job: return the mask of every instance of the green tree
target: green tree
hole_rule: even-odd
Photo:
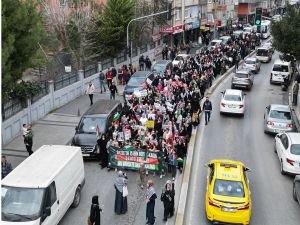
[[[18,0],[2,0],[2,99],[5,103],[8,99],[9,95],[15,84],[22,76],[23,71],[28,68],[34,66],[34,63],[40,64],[38,59],[37,61],[37,56],[40,56],[39,51],[39,42],[43,41],[44,31],[41,22],[41,18],[39,12],[37,11],[38,1],[36,0],[28,0],[24,1]]]
[[[89,33],[89,38],[93,40],[92,42],[94,46],[94,53],[99,56],[100,55],[105,55],[115,57],[119,53],[126,47],[126,33],[127,25],[131,19],[133,19],[135,15],[135,0],[109,0],[104,7],[103,13],[96,14],[93,18],[93,32]]]
[[[293,55],[297,60],[300,60],[300,11],[295,9],[294,7],[288,6],[287,13],[289,14],[281,20],[281,21],[273,23],[271,32],[273,36],[273,44],[274,48],[281,52],[286,56],[289,54]]]

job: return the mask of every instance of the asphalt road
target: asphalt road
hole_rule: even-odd
[[[292,176],[284,176],[280,174],[280,168],[277,156],[274,152],[274,137],[263,133],[263,116],[265,108],[268,104],[275,103],[279,103],[288,104],[288,99],[287,92],[282,92],[280,86],[269,84],[270,71],[274,61],[278,57],[278,53],[274,53],[272,62],[266,64],[262,64],[260,73],[255,76],[254,84],[251,91],[246,91],[246,111],[244,117],[222,116],[219,112],[219,105],[221,97],[220,92],[230,87],[231,77],[226,78],[222,84],[216,89],[210,98],[213,104],[213,111],[210,123],[205,127],[203,117],[198,130],[193,161],[192,175],[185,214],[185,225],[197,225],[212,224],[206,219],[205,204],[206,181],[207,171],[205,166],[210,160],[218,158],[227,158],[244,162],[251,170],[248,175],[250,182],[250,186],[252,202],[252,206],[251,225],[300,225],[300,208],[292,198]]]

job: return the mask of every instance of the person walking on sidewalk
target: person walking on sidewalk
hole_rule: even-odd
[[[114,185],[116,191],[115,200],[114,210],[117,215],[124,214],[127,212],[128,205],[127,204],[127,196],[124,192],[125,189],[127,189],[127,175],[121,171],[119,171]]]
[[[207,125],[210,120],[211,113],[212,109],[212,105],[211,101],[210,101],[208,96],[207,96],[202,108],[204,110],[205,116],[205,125]]]
[[[299,82],[297,79],[294,83],[292,91],[293,96],[292,99],[293,101],[292,102],[294,106],[297,106],[298,97],[299,89]]]
[[[8,175],[12,170],[12,166],[10,162],[8,162],[5,155],[2,155],[1,160],[1,172],[2,172],[1,176],[2,174],[1,179],[2,179]]]
[[[147,185],[147,190],[146,199],[147,203],[146,212],[146,225],[154,225],[155,221],[154,209],[155,207],[155,201],[157,197],[154,187],[154,182],[152,180],[148,180]]]
[[[99,225],[101,224],[101,220],[100,213],[102,210],[99,205],[98,195],[96,195],[92,197],[92,202],[90,210],[90,214],[88,220],[88,225]]]
[[[106,92],[105,83],[105,76],[103,72],[102,71],[101,69],[99,75],[100,89],[102,95],[103,90],[105,92]]]
[[[116,100],[115,99],[115,95],[117,91],[118,94],[117,88],[114,81],[112,81],[112,85],[109,87],[110,91],[110,99]]]
[[[28,125],[27,130],[27,134],[25,136],[24,141],[26,148],[26,149],[29,154],[29,156],[33,153],[32,149],[33,141],[33,135],[31,127],[31,125]]]
[[[168,180],[165,185],[165,187],[161,195],[161,201],[163,202],[164,208],[164,216],[163,221],[167,221],[168,217],[172,217],[174,214],[174,200],[175,196],[174,181],[172,184],[170,180]]]
[[[111,70],[108,70],[106,74],[106,78],[108,87],[109,88],[112,83],[113,76]]]
[[[90,81],[87,87],[87,89],[86,94],[89,95],[90,101],[90,105],[93,105],[93,95],[95,91],[95,88],[92,82],[93,81]]]

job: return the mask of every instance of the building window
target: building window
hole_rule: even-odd
[[[185,18],[189,18],[190,16],[190,8],[186,8],[185,11],[185,15],[184,16]]]
[[[178,9],[176,9],[176,20],[180,20],[181,18],[181,11]]]

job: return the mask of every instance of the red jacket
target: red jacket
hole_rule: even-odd
[[[111,72],[107,72],[106,75],[106,79],[109,80],[113,79],[113,76]]]

